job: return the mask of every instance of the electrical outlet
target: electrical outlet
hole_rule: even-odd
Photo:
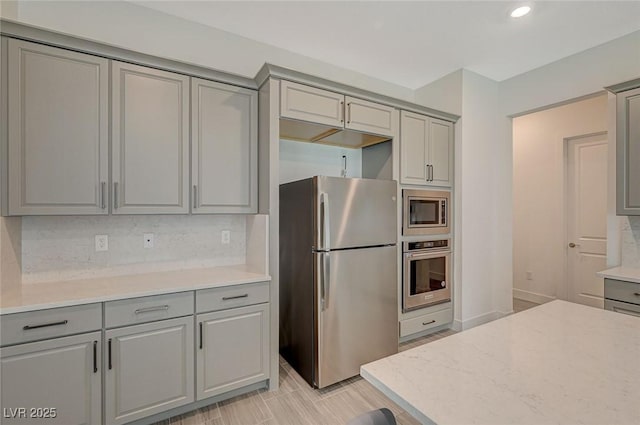
[[[529,280],[533,280],[533,272],[531,271],[526,271],[526,279]]]
[[[108,235],[95,235],[95,251],[97,252],[104,251],[108,251]]]
[[[153,248],[154,246],[154,234],[152,233],[146,233],[143,235],[144,241],[144,248]]]
[[[230,231],[228,230],[223,230],[221,233],[221,243],[224,244],[229,244],[230,242]]]

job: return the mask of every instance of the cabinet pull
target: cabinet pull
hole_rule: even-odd
[[[65,320],[61,321],[49,323],[36,325],[25,325],[22,330],[30,330],[42,328],[55,326],[66,325],[68,322],[68,320]]]
[[[194,209],[198,208],[197,193],[197,185],[193,185],[193,207]]]
[[[118,182],[115,182],[113,183],[114,187],[113,191],[114,193],[114,209],[117,209],[118,207]]]
[[[424,326],[435,323],[436,321],[437,320],[432,320],[430,321],[421,323],[424,325],[422,326]]]
[[[102,209],[106,209],[106,182],[101,182],[100,190],[101,206]]]
[[[640,297],[640,293],[636,293],[638,292],[634,293],[635,296]]]
[[[430,181],[430,171],[429,164],[425,164],[426,180],[427,182]]]
[[[340,120],[341,123],[344,123],[344,101],[341,101],[340,104],[340,108],[339,112]]]
[[[93,372],[96,373],[98,372],[97,359],[97,341],[94,341],[93,344]]]
[[[108,342],[108,369],[111,370],[112,368],[112,339],[109,339]]]
[[[349,124],[351,120],[351,103],[350,101],[347,105],[347,123]]]
[[[222,300],[224,301],[237,299],[246,298],[250,295],[248,294],[241,294],[243,295],[231,296],[223,297]]]
[[[202,350],[203,348],[203,322],[199,322],[199,349]]]
[[[148,307],[146,308],[137,309],[133,312],[136,314],[139,314],[151,312],[168,310],[171,307],[168,305],[163,305],[161,306]]]

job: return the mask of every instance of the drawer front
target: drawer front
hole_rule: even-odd
[[[0,320],[1,337],[0,342],[2,346],[58,337],[98,330],[102,329],[102,305],[98,303],[83,305],[3,315]]]
[[[105,303],[105,328],[111,328],[160,320],[190,315],[194,314],[194,291],[162,295],[134,298],[109,302]]]
[[[400,321],[400,337],[403,337],[430,329],[446,324],[451,323],[453,319],[453,312],[451,308],[443,310],[410,319]]]
[[[609,300],[605,300],[604,306],[606,310],[608,310],[637,317],[640,317],[640,305],[627,303],[616,301]]]
[[[257,283],[245,284],[196,291],[196,311],[199,313],[203,312],[214,311],[268,302],[269,300],[269,282],[261,282]]]
[[[605,279],[605,291],[604,295],[606,299],[611,299],[629,303],[640,304],[640,284],[632,282],[615,280],[609,279]]]

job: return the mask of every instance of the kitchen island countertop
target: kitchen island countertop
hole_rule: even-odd
[[[362,366],[361,375],[424,424],[640,424],[640,405],[637,400],[640,389],[640,318],[558,300],[551,302]]]
[[[640,269],[636,268],[626,267],[617,267],[609,269],[596,273],[600,277],[611,279],[627,281],[636,283],[640,283]]]

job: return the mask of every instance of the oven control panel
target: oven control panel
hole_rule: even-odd
[[[449,239],[445,239],[441,240],[420,241],[414,242],[404,242],[404,251],[407,252],[417,251],[432,250],[445,250],[449,248]]]

